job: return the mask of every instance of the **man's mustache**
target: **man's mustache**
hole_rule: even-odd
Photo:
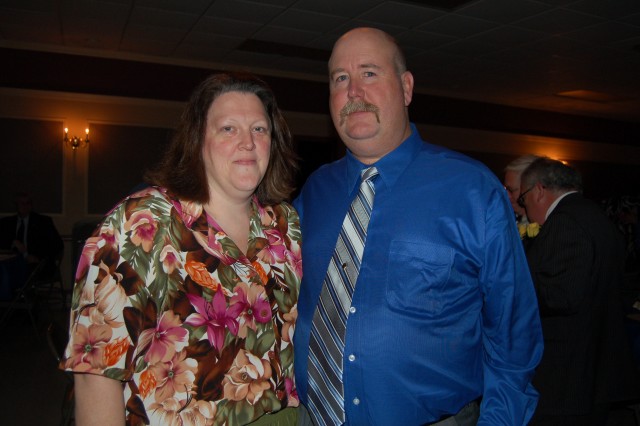
[[[377,122],[380,122],[378,113],[379,109],[376,105],[363,101],[348,101],[340,111],[340,124],[343,124],[347,116],[353,113],[358,112],[371,112],[375,113]]]

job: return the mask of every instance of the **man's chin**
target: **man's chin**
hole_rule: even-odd
[[[367,120],[348,120],[341,128],[340,133],[350,139],[357,140],[365,140],[373,137],[378,134],[379,128],[378,123],[374,120],[375,121]]]

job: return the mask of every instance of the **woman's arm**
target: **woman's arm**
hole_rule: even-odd
[[[122,383],[114,379],[92,374],[74,374],[75,412],[75,424],[78,426],[121,426],[125,424],[125,409]]]

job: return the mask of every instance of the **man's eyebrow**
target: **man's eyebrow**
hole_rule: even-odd
[[[334,76],[339,73],[344,72],[344,68],[336,68],[330,72],[330,77],[332,80]]]
[[[358,69],[380,69],[381,67],[373,63],[364,63],[360,65],[359,64]],[[344,68],[336,68],[330,72],[330,76],[333,80],[334,75],[342,72],[346,72]]]

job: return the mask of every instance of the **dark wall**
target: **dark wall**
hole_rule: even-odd
[[[62,131],[63,123],[58,121],[30,120],[6,118],[0,118],[0,133],[5,138],[0,145],[0,213],[14,213],[16,209],[14,201],[16,192],[25,192],[31,195],[34,205],[34,210],[43,213],[62,213],[63,157]]]
[[[11,67],[5,67],[0,75],[0,87],[6,87],[121,96],[162,100],[185,101],[198,82],[217,70],[73,55],[0,48],[0,54]],[[602,143],[637,146],[640,141],[640,123],[609,120],[454,99],[415,93],[410,112],[412,120],[419,123],[462,128],[554,137]],[[170,130],[92,124],[89,171],[89,213],[101,213],[107,210],[141,180],[142,170],[156,161]],[[18,123],[25,120],[2,119],[0,130],[17,143],[5,144],[0,183],[6,203],[8,189],[29,181],[30,176],[36,176],[31,186],[45,212],[61,212],[62,162],[61,144],[44,142],[59,140],[60,122]],[[574,163],[584,176],[586,194],[596,200],[610,195],[639,194],[640,167],[599,162],[595,159]],[[269,76],[263,76],[276,93],[281,108],[289,111],[328,114],[328,88],[326,83]],[[337,137],[322,139],[298,137],[296,142],[301,161],[299,184],[303,183],[309,173],[320,165],[340,157],[345,151]],[[484,163],[501,178],[502,169],[513,157],[492,153],[466,153]],[[127,167],[122,152],[128,152],[130,164],[140,164],[137,169]],[[27,150],[37,145],[36,155]],[[46,191],[38,182],[46,182]],[[132,144],[140,148],[131,150]]]
[[[172,129],[102,124],[91,124],[91,136],[92,140],[89,154],[88,177],[88,213],[102,215],[109,211],[117,202],[140,186],[143,182],[144,172],[158,162],[167,146],[172,133]]]

